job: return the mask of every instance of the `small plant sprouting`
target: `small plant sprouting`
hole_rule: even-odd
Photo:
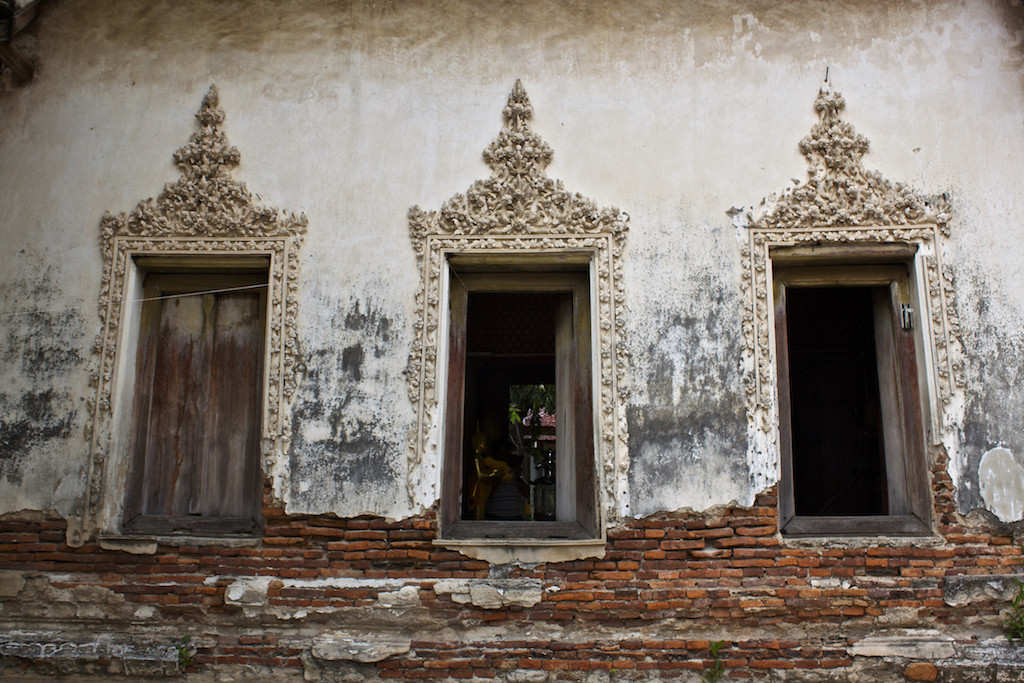
[[[187,634],[183,634],[179,642],[175,644],[178,657],[178,666],[179,670],[184,671],[194,664],[195,648],[191,643],[191,636]]]
[[[715,683],[721,678],[725,671],[725,666],[719,653],[725,642],[724,641],[714,641],[710,643],[710,650],[713,662],[710,667],[702,674],[702,680],[706,683]]]
[[[1014,579],[1017,585],[1017,591],[1011,603],[1010,611],[1004,619],[1004,626],[1008,640],[1024,640],[1024,582],[1018,579]]]

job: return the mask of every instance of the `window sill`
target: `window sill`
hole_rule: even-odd
[[[862,538],[867,537],[912,537],[917,538],[934,536],[932,529],[917,517],[912,515],[895,516],[881,515],[864,516],[835,517],[817,516],[796,516],[783,526],[782,535],[787,538],[804,538],[813,537],[827,539],[838,537]]]
[[[534,521],[460,520],[450,524],[443,533],[444,538],[457,539],[482,539],[486,540],[527,539],[542,541],[581,541],[594,540],[595,536],[577,522]]]
[[[195,516],[179,517],[160,515],[139,515],[124,524],[124,534],[128,536],[138,534],[145,535],[218,537],[255,536],[260,534],[260,523],[252,517],[211,517]]]
[[[606,540],[603,536],[599,538],[514,537],[510,536],[492,537],[441,538],[434,541],[434,545],[458,552],[472,558],[486,561],[492,564],[506,564],[512,562],[537,563],[559,562],[602,557],[606,549]],[[474,526],[487,523],[471,523]]]
[[[187,533],[169,534],[135,534],[126,532],[120,535],[110,534],[100,536],[98,540],[100,547],[106,550],[116,550],[135,554],[150,555],[154,554],[159,546],[198,546],[241,547],[256,547],[260,545],[262,538],[259,534],[234,534],[221,536],[207,535],[196,535]]]

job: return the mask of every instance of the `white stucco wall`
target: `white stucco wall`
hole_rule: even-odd
[[[32,83],[0,93],[0,332],[0,407],[4,440],[0,454],[0,511],[47,507],[72,515],[82,505],[87,448],[85,410],[101,270],[99,220],[105,211],[124,212],[177,176],[170,157],[194,130],[193,114],[210,83],[217,84],[227,116],[224,130],[243,155],[237,175],[269,205],[308,216],[310,228],[302,252],[300,334],[309,369],[296,398],[290,489],[280,492],[290,511],[407,516],[434,501],[410,498],[406,489],[406,446],[414,418],[403,375],[411,345],[417,275],[406,222],[409,206],[433,209],[489,172],[479,156],[501,127],[501,109],[516,78],[522,78],[536,111],[533,127],[556,151],[549,173],[603,206],[617,206],[632,217],[625,264],[633,393],[629,402],[632,514],[753,501],[741,372],[739,241],[725,211],[752,204],[806,175],[797,144],[815,122],[813,100],[825,74],[848,101],[844,117],[872,142],[865,164],[924,193],[948,192],[954,209],[947,260],[953,268],[969,363],[964,453],[953,465],[964,509],[985,504],[976,482],[981,454],[998,447],[1024,459],[1024,315],[1024,254],[1016,218],[1024,213],[1024,81],[1024,16],[1018,2],[674,2],[327,2],[136,2],[129,0],[65,0],[43,5],[39,18],[15,42],[38,63]]]

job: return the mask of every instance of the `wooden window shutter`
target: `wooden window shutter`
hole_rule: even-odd
[[[260,502],[259,448],[265,296],[263,289],[210,292],[238,280],[180,274],[152,274],[146,277],[146,299],[142,308],[132,432],[132,463],[125,521],[131,530],[152,532],[193,531],[222,532],[254,530]],[[188,292],[199,287],[209,293]]]

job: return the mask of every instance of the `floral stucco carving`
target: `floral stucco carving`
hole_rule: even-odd
[[[562,183],[545,175],[554,152],[528,125],[534,112],[521,82],[517,81],[503,110],[504,128],[482,155],[493,175],[474,183],[465,194],[457,194],[443,204],[439,211],[424,211],[417,206],[409,210],[410,232],[420,274],[420,286],[416,296],[416,343],[407,368],[410,397],[418,413],[418,427],[410,445],[410,491],[430,488],[441,458],[424,458],[426,451],[437,452],[439,436],[438,420],[441,379],[438,375],[438,351],[444,331],[439,329],[444,298],[442,272],[449,253],[536,254],[558,252],[591,252],[596,293],[596,309],[599,364],[594,369],[601,389],[596,393],[600,437],[596,456],[603,483],[603,498],[610,513],[625,497],[627,423],[621,409],[627,392],[627,352],[622,337],[625,301],[621,262],[628,226],[628,215],[613,208],[600,208],[591,200],[565,189]]]
[[[270,474],[287,449],[290,438],[289,400],[294,392],[299,355],[297,333],[299,249],[308,223],[305,216],[285,213],[256,204],[246,185],[230,176],[241,160],[237,148],[231,146],[220,127],[226,115],[218,106],[218,90],[211,85],[196,116],[200,128],[173,156],[181,177],[166,185],[158,197],[141,201],[131,212],[104,216],[101,222],[103,264],[99,307],[102,329],[95,344],[100,366],[90,379],[96,395],[88,403],[91,412],[89,482],[81,529],[69,530],[69,540],[81,543],[93,531],[110,532],[116,521],[110,518],[120,488],[113,485],[112,461],[123,470],[124,454],[111,452],[115,392],[131,388],[118,386],[117,367],[133,360],[122,359],[125,333],[121,328],[129,304],[128,279],[135,256],[269,256],[267,342],[262,424],[264,472]]]
[[[821,90],[814,105],[820,120],[798,146],[808,162],[808,181],[762,203],[771,206],[754,220],[751,226],[767,230],[824,226],[867,226],[932,224],[939,227],[944,235],[948,233],[949,207],[945,197],[925,198],[899,183],[888,181],[878,173],[864,168],[862,158],[869,148],[869,141],[839,117],[846,104],[840,93]]]
[[[770,246],[807,244],[903,243],[917,246],[924,312],[928,323],[924,339],[931,393],[937,401],[936,410],[945,414],[932,425],[941,432],[933,437],[949,437],[964,385],[964,366],[959,320],[953,297],[953,278],[943,259],[942,241],[949,235],[950,207],[946,196],[926,197],[863,167],[862,156],[868,151],[869,141],[839,117],[846,103],[839,93],[821,90],[814,105],[820,120],[800,143],[800,149],[809,164],[807,181],[762,201],[758,209],[736,222],[746,228],[742,250],[743,290],[747,308],[742,319],[747,371],[745,380],[754,441],[773,442],[777,416],[775,412],[775,376]],[[758,479],[760,484],[770,483],[771,474],[763,471]]]

